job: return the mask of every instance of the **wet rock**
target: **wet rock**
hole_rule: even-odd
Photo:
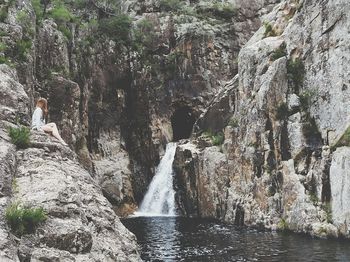
[[[210,143],[206,144],[201,137],[193,137],[190,143],[198,145],[197,153],[189,147],[179,146],[175,162],[176,175],[188,192],[181,192],[184,199],[182,209],[198,210],[200,206],[208,206],[206,200],[199,197],[203,189],[198,186],[201,180],[207,181],[208,186],[204,191],[208,197],[227,181],[227,185],[220,189],[227,193],[223,199],[217,192],[211,203],[223,201],[224,216],[211,212],[206,215],[223,219],[232,223],[275,229],[286,228],[320,237],[337,237],[341,235],[348,236],[346,207],[342,204],[347,199],[346,182],[346,147],[337,149],[333,154],[328,145],[340,145],[349,143],[344,139],[348,125],[342,116],[347,114],[346,102],[337,96],[346,97],[347,87],[341,84],[348,78],[338,79],[333,70],[344,71],[347,67],[334,62],[339,56],[338,52],[344,49],[348,40],[338,34],[345,31],[349,19],[345,16],[343,7],[332,2],[322,3],[315,1],[309,2],[283,1],[264,17],[266,25],[260,28],[240,51],[238,62],[238,86],[230,92],[219,92],[207,110],[198,121],[195,131],[200,133],[207,129],[223,129],[225,137],[222,151],[227,160],[224,166],[228,171],[227,175],[221,174],[218,167],[211,170],[211,176],[217,178],[208,182],[204,167],[204,152],[210,148]],[[227,107],[221,112],[218,101],[225,103],[235,97],[235,107]],[[221,118],[226,116],[230,110],[233,121],[229,126],[223,126]],[[336,83],[336,88],[329,91],[331,83]],[[216,164],[215,157],[211,157],[212,163]],[[218,128],[217,118],[221,121]],[[346,55],[340,59],[346,61]],[[218,158],[222,153],[216,153]],[[267,35],[268,28],[271,34]],[[339,122],[339,116],[343,121]]]
[[[179,146],[176,153],[174,162],[175,180],[175,188],[177,189],[176,200],[179,206],[179,210],[182,215],[189,216],[214,217],[223,218],[225,214],[226,187],[229,182],[226,158],[224,154],[220,153],[218,147],[208,147],[201,151],[192,144],[185,144]]]

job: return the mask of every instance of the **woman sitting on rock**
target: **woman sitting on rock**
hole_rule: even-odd
[[[60,141],[59,142],[66,146],[68,145],[64,141],[59,134],[57,127],[55,123],[50,123],[46,124],[45,121],[45,117],[46,117],[48,113],[47,104],[47,100],[43,98],[39,98],[36,104],[36,108],[33,114],[32,119],[32,129],[34,130],[43,131],[50,134]]]

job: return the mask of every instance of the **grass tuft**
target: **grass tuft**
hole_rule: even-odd
[[[287,219],[282,218],[278,224],[278,229],[284,231],[289,230],[289,226],[287,221],[285,220]]]
[[[19,236],[26,234],[34,233],[38,225],[43,222],[47,219],[47,215],[42,207],[36,208],[21,206],[19,202],[15,202],[8,206],[5,212],[5,218],[13,233]]]
[[[210,131],[207,131],[202,134],[206,137],[209,137],[211,140],[213,145],[218,146],[223,144],[225,137],[224,139],[224,134],[222,132],[218,132],[214,134],[214,133]]]
[[[264,38],[268,37],[272,37],[277,36],[277,34],[273,28],[273,27],[270,23],[266,22],[264,24],[265,30],[264,34]]]
[[[18,128],[9,127],[8,132],[11,139],[11,142],[16,145],[18,149],[24,149],[29,147],[30,143],[30,129],[27,127],[22,126]]]
[[[288,76],[291,81],[293,84],[294,91],[297,95],[299,92],[299,91],[302,87],[304,81],[305,69],[304,65],[302,60],[298,58],[294,59],[296,60],[289,59],[287,65],[287,70]]]
[[[273,51],[271,55],[271,60],[274,61],[278,59],[287,55],[286,48],[285,44],[283,43],[280,47]]]

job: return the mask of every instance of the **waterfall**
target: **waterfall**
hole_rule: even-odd
[[[166,147],[166,151],[157,168],[156,173],[152,180],[150,184],[147,192],[141,204],[139,210],[134,214],[137,216],[176,216],[175,207],[175,192],[173,188],[173,171],[172,166],[176,150],[176,143],[168,143]]]

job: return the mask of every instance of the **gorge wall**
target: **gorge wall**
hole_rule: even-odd
[[[6,236],[1,244],[2,256],[12,259],[19,252],[20,256],[38,258],[48,249],[53,257],[65,256],[73,261],[99,258],[104,247],[112,249],[107,258],[113,260],[116,256],[138,258],[133,236],[122,227],[111,208],[120,216],[132,213],[142,199],[167,142],[180,139],[174,164],[178,210],[182,215],[218,218],[232,223],[276,229],[288,229],[320,236],[348,236],[349,208],[347,204],[349,196],[347,173],[349,137],[348,130],[349,41],[348,32],[349,22],[347,1],[286,0],[174,1],[65,1],[9,0],[1,3],[0,29],[1,109],[1,168],[1,210],[17,197],[34,204],[45,205],[51,219],[33,239],[15,239],[1,219],[1,234]],[[10,142],[5,128],[9,125],[28,125],[35,101],[40,95],[49,99],[49,121],[57,123],[63,137],[73,151],[63,148],[45,136],[33,132],[31,148],[18,152]],[[78,240],[54,246],[51,241],[59,236]],[[41,174],[43,168],[52,171],[50,178]],[[64,183],[51,191],[46,185]],[[67,227],[74,229],[72,235],[67,234]],[[107,243],[95,246],[104,237]],[[16,191],[13,187],[14,178],[19,187]],[[31,240],[38,244],[28,249]],[[37,197],[47,191],[44,198]]]
[[[257,0],[247,4],[243,1],[226,1],[222,2],[202,1],[85,1],[80,2],[60,1],[6,1],[1,8],[7,14],[1,21],[3,62],[16,68],[20,81],[29,97],[29,111],[22,123],[28,123],[35,101],[40,95],[49,99],[49,121],[57,123],[63,137],[77,153],[79,161],[91,172],[102,187],[104,196],[116,207],[117,214],[124,215],[133,211],[141,200],[154,173],[154,168],[159,161],[159,154],[163,153],[166,143],[174,139],[189,138],[193,123],[203,112],[222,84],[238,73],[237,59],[240,49],[260,26],[262,22],[260,18],[271,10],[278,0]]]
[[[243,1],[224,2],[200,1],[84,1],[70,1],[6,0],[0,3],[0,56],[1,86],[0,90],[1,150],[1,230],[0,256],[2,260],[16,261],[39,260],[96,261],[138,261],[139,257],[134,237],[122,225],[112,209],[120,216],[133,212],[144,195],[166,143],[174,139],[190,138],[193,123],[204,111],[223,83],[229,80],[238,72],[237,57],[241,48],[261,25],[261,16],[269,12],[278,0],[257,0],[248,5]],[[37,97],[46,97],[49,103],[49,115],[47,121],[56,123],[63,137],[73,151],[60,145],[53,139],[32,130],[30,147],[21,151],[9,142],[8,127],[29,126]],[[10,232],[4,218],[6,208],[16,202],[26,205],[44,207],[49,219],[38,228],[35,234],[18,237]]]
[[[174,166],[176,173],[178,193],[177,200],[182,214],[189,216],[215,217],[233,223],[273,229],[286,229],[310,234],[321,237],[349,237],[348,174],[347,170],[349,141],[348,132],[348,121],[349,41],[348,27],[350,22],[348,13],[349,5],[348,1],[283,1],[274,8],[272,12],[265,17],[265,25],[261,27],[241,50],[238,59],[238,75],[220,91],[216,97],[197,121],[194,128],[195,134],[190,142],[179,145]],[[218,131],[225,133],[222,145],[214,146],[219,135]]]

